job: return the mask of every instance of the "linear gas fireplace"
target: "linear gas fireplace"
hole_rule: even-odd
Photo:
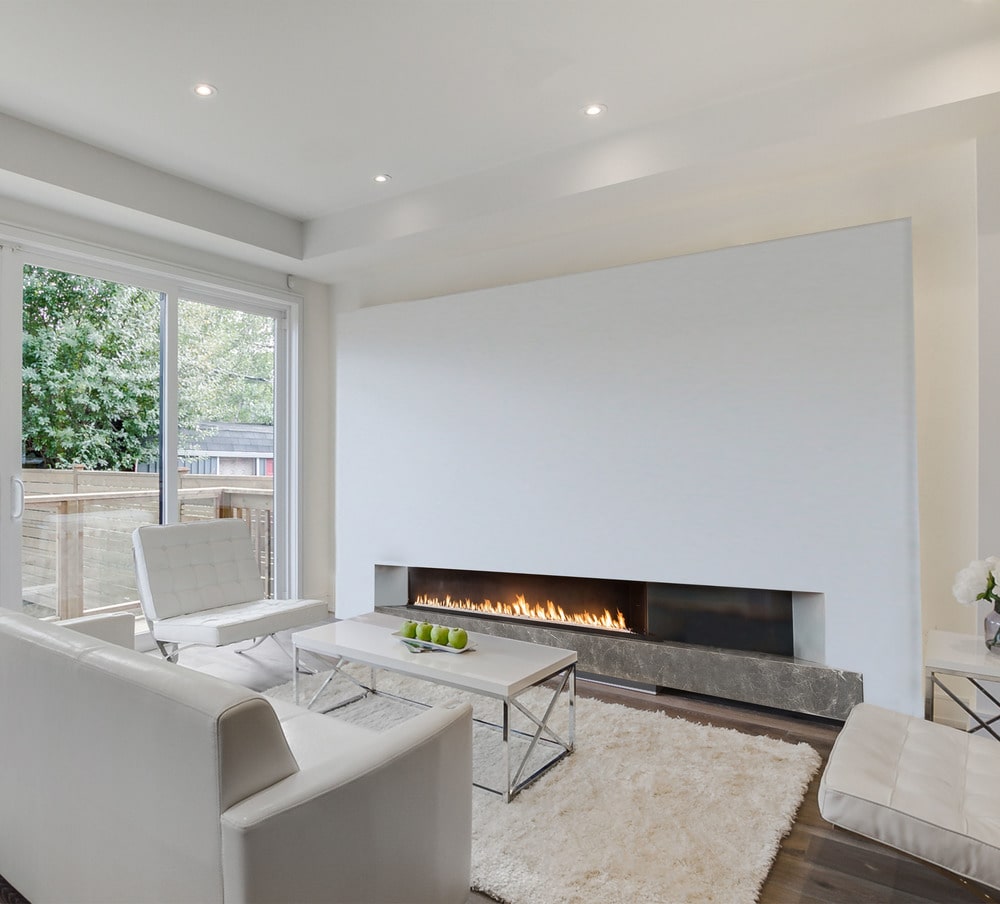
[[[430,568],[408,568],[407,604],[419,610],[446,609],[493,617],[546,622],[581,628],[625,633],[644,634],[646,625],[645,606],[641,586],[635,582],[597,579]]]
[[[438,609],[485,617],[550,624],[557,626],[635,636],[657,641],[670,641],[789,656],[793,655],[792,594],[782,591],[511,573],[408,567],[406,603],[418,615],[432,620]]]
[[[580,674],[623,681],[656,690],[668,688],[843,720],[863,695],[861,675],[803,659],[800,650],[822,650],[822,641],[811,635],[822,620],[823,594],[795,594],[787,590],[708,586],[611,579],[391,565],[375,565],[375,609],[391,614],[577,650]]]

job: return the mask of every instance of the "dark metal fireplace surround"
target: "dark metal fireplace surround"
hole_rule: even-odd
[[[380,611],[486,633],[577,650],[580,673],[655,689],[669,688],[841,720],[862,697],[862,676],[794,658],[793,595],[787,591],[451,569],[376,565],[375,572],[376,608]],[[523,610],[536,610],[546,618],[532,617]]]

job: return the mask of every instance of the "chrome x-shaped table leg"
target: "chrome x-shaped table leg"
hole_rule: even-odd
[[[547,705],[544,715],[540,718],[533,713],[516,697],[504,698],[503,703],[503,717],[502,730],[503,758],[506,786],[503,792],[504,802],[509,802],[517,793],[557,762],[572,752],[575,741],[575,663],[553,677],[562,676]],[[511,777],[510,737],[511,733],[510,710],[511,705],[536,726],[527,750],[518,764],[515,774]],[[562,751],[522,781],[521,777],[531,756],[540,740],[560,747]],[[565,690],[568,696],[569,717],[568,740],[564,740],[550,725],[549,721],[557,703]]]

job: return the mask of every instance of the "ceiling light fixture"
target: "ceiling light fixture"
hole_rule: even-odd
[[[198,96],[204,98],[211,97],[217,93],[217,89],[212,85],[205,83],[198,83],[193,88],[193,92]]]
[[[583,114],[589,117],[596,117],[601,115],[606,112],[607,108],[604,104],[596,104],[589,104],[582,109]]]
[[[383,173],[383,174],[374,175],[373,180],[377,183],[386,183],[390,181],[392,177],[388,174]]]

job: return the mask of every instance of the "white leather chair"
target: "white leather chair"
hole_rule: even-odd
[[[329,613],[325,602],[313,599],[264,599],[262,580],[252,546],[248,525],[240,519],[220,519],[167,525],[145,525],[133,531],[133,545],[140,603],[152,636],[164,657],[176,662],[181,645],[221,646],[256,639],[255,646],[276,632],[324,621]]]

